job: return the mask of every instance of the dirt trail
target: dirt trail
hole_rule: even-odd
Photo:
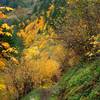
[[[51,93],[50,89],[41,89],[40,92],[40,100],[49,100],[50,95],[51,97]]]

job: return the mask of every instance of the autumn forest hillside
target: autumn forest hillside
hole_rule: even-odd
[[[100,1],[98,0],[0,0],[0,100],[100,100]]]

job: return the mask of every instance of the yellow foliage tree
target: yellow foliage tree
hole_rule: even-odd
[[[10,26],[8,23],[4,22],[3,18],[4,19],[8,17],[4,14],[5,9],[6,10],[9,11],[14,10],[12,8],[8,7],[0,7],[0,68],[2,65],[2,68],[1,69],[5,67],[6,65],[5,66],[5,61],[2,60],[6,60],[3,58],[10,59],[11,58],[13,53],[18,53],[16,48],[12,46],[13,31],[13,26]]]

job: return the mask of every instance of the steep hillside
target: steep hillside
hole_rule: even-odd
[[[0,62],[0,100],[29,100],[33,99],[40,100],[100,100],[100,89],[99,87],[100,83],[100,67],[99,69],[100,63],[100,36],[99,32],[100,26],[100,13],[99,8],[100,4],[99,0],[57,0],[2,0],[0,3]]]
[[[100,87],[99,89],[100,83],[100,76],[99,78],[100,74],[100,64],[99,60],[95,61],[93,63],[83,64],[80,65],[75,68],[70,69],[62,78],[59,83],[58,87],[59,87],[57,92],[56,93],[59,91],[59,95],[58,96],[59,100],[67,100],[65,99],[72,100],[85,100],[83,99],[92,100],[99,100],[100,98]],[[55,90],[56,92],[56,89]]]

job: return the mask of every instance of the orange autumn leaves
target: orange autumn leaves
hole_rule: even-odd
[[[24,49],[23,54],[23,60],[24,62],[22,64],[22,71],[26,70],[25,71],[25,73],[28,73],[24,75],[30,74],[29,75],[31,78],[32,76],[32,82],[36,85],[41,85],[48,84],[50,83],[51,85],[55,83],[55,81],[59,79],[61,72],[61,63],[65,56],[65,52],[63,51],[65,51],[64,47],[60,44],[58,44],[54,45],[54,41],[51,39],[46,40],[47,38],[43,36],[40,38],[43,38],[37,41],[39,42],[35,41],[34,40],[33,46],[32,44],[30,48],[28,48]],[[54,76],[56,79],[54,79],[53,81]],[[19,73],[18,74],[19,76]]]
[[[4,19],[7,18],[7,15],[2,12],[4,10],[9,11],[13,11],[14,9],[10,7],[0,7],[0,19]]]
[[[0,70],[3,70],[5,67],[6,66],[5,62],[1,59],[0,60]]]
[[[43,59],[34,60],[34,59],[27,62],[27,61],[23,64],[26,66],[23,66],[22,71],[24,72],[24,70],[26,70],[28,71],[25,71],[26,75],[29,74],[30,77],[32,77],[32,80],[35,85],[43,84],[41,83],[43,82],[48,84],[51,80],[52,81],[53,76],[59,77],[60,73],[60,68],[59,70],[60,66],[59,63],[56,61],[52,59],[42,58]],[[20,78],[19,74],[19,72],[17,73]]]
[[[20,60],[24,61],[20,63],[22,64],[21,66],[18,70],[16,74],[17,74],[16,77],[18,77],[19,81],[22,80],[19,78],[23,78],[24,81],[28,80],[24,78],[28,77],[27,76],[28,74],[31,79],[32,82],[36,84],[34,85],[40,85],[45,83],[47,84],[51,82],[51,80],[53,84],[55,81],[55,79],[53,83],[53,79],[55,76],[58,80],[59,75],[60,77],[61,69],[61,64],[60,60],[63,60],[64,56],[63,51],[63,47],[61,45],[57,45],[53,39],[53,37],[58,36],[55,34],[55,30],[50,26],[46,20],[47,17],[50,17],[51,14],[54,9],[54,5],[50,5],[46,13],[46,17],[41,15],[41,16],[38,17],[32,22],[23,29],[20,30],[17,34],[22,40],[24,43],[25,48],[24,49],[22,53],[22,59]]]
[[[0,12],[0,19],[3,19],[8,17],[4,14],[5,13]]]
[[[38,18],[33,22],[28,25],[25,29],[26,33],[27,32],[31,30],[35,30],[33,31],[37,30],[41,30],[42,31],[45,24],[45,20],[43,16],[41,16]]]
[[[24,42],[24,45],[27,47],[31,45],[38,33],[46,34],[45,33],[44,31],[48,28],[46,27],[48,27],[45,16],[40,16],[35,19],[35,20],[25,27],[25,29],[22,29],[17,33],[19,37],[21,37]],[[50,16],[53,11],[55,7],[53,4],[49,6],[47,12],[46,13],[46,17],[50,17]]]
[[[25,47],[26,46],[32,45],[31,44],[35,38],[35,37],[39,31],[43,31],[45,27],[45,20],[43,16],[41,16],[38,18],[33,22],[26,26],[27,27],[23,30],[19,30],[21,31],[17,33],[19,37],[21,37],[23,39]]]

